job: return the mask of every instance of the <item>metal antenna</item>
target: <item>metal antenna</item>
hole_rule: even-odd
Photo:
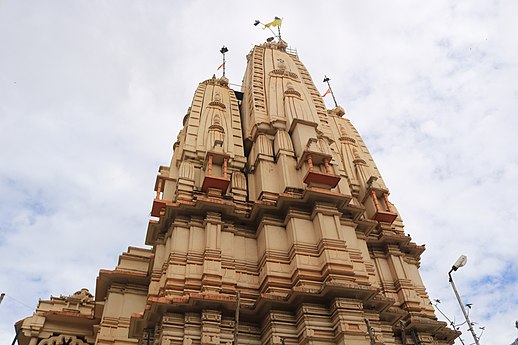
[[[223,70],[223,77],[225,76],[226,68],[226,64],[225,53],[229,52],[228,51],[228,48],[224,46],[220,49],[220,53],[222,53],[223,63],[222,62]]]
[[[329,82],[330,80],[331,79],[326,76],[324,76],[324,78],[323,82],[326,82],[328,86],[330,92],[332,96],[335,106],[336,107],[338,107],[338,105],[335,97]]]

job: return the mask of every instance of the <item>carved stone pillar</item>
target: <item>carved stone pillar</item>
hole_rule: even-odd
[[[220,213],[215,212],[207,212],[205,223],[205,245],[202,280],[202,292],[220,292],[222,284],[221,251],[221,234],[223,222],[222,222]]]
[[[201,345],[207,345],[220,344],[220,339],[221,317],[221,312],[216,310],[202,310],[201,331]]]
[[[231,186],[231,190],[234,200],[242,202],[246,202],[247,196],[247,191],[246,178],[244,174],[240,172],[233,172],[232,175]]]
[[[180,164],[176,195],[177,195],[177,200],[186,200],[191,201],[193,196],[194,184],[195,180],[194,167],[193,163],[186,161],[182,161],[182,163]]]

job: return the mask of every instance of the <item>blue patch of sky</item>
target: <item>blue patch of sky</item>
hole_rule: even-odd
[[[4,220],[0,223],[0,246],[6,242],[6,237],[13,232],[17,230],[17,226],[12,222],[20,217],[19,215],[26,213],[27,217],[26,219],[30,225],[34,224],[38,217],[49,215],[53,213],[53,204],[51,194],[40,189],[30,190],[31,186],[26,183],[10,178],[4,178],[0,180],[0,189],[3,195],[7,197],[0,201],[0,219]]]
[[[31,278],[30,276],[30,281],[33,282],[41,282],[42,280],[41,276],[32,276]]]
[[[516,263],[510,262],[505,263],[505,268],[499,275],[487,275],[480,278],[471,282],[472,289],[483,290],[489,287],[496,288],[503,288],[510,285],[518,283],[518,272]]]
[[[417,98],[420,100],[432,101],[434,105],[439,105],[443,107],[446,105],[449,112],[453,111],[458,112],[461,108],[461,104],[457,98],[449,90],[445,90],[439,89],[435,87],[432,79],[428,76],[418,75],[415,79],[416,88],[418,92],[419,97]]]
[[[449,179],[455,176],[455,171],[454,167],[450,164],[449,160],[447,159],[442,160],[434,159],[434,168],[431,175],[432,176],[438,181],[444,181]]]
[[[363,140],[368,148],[371,155],[380,155],[384,153],[386,149],[386,148],[383,144],[383,140],[380,140],[381,135],[374,133],[368,133],[363,136]]]
[[[22,205],[26,208],[30,210],[34,216],[46,215],[47,214],[51,213],[51,211],[48,207],[49,205],[41,195],[37,195],[29,199],[26,199]]]
[[[488,55],[486,53],[477,48],[470,47],[465,45],[461,47],[453,49],[448,50],[446,56],[454,63],[452,68],[449,73],[453,75],[473,68],[477,65],[482,63]]]

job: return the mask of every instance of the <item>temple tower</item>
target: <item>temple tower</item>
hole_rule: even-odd
[[[177,141],[170,166],[160,167],[152,215],[158,219],[150,221],[146,242],[153,247],[154,257],[145,312],[131,319],[130,336],[141,338],[148,333],[161,343],[182,344],[231,344],[233,340],[238,290],[240,295],[239,343],[250,344],[376,344],[401,344],[401,332],[419,338],[422,343],[451,343],[455,335],[436,319],[418,272],[419,258],[425,247],[413,243],[405,233],[398,212],[389,199],[389,193],[363,141],[340,107],[328,111],[308,72],[296,55],[289,52],[283,40],[255,46],[248,55],[242,92],[231,90],[225,78],[212,78],[199,85]]]
[[[97,285],[93,318],[92,332],[80,341],[99,344],[233,344],[237,333],[238,344],[441,344],[452,344],[457,334],[436,318],[418,271],[423,246],[417,246],[405,232],[398,211],[389,199],[389,191],[363,141],[340,106],[328,111],[308,72],[295,53],[289,51],[285,42],[280,40],[255,46],[249,54],[242,91],[231,90],[228,79],[213,77],[199,84],[178,136],[170,165],[160,167],[155,186],[156,193],[146,237],[150,250],[130,248],[113,271],[101,271]]]

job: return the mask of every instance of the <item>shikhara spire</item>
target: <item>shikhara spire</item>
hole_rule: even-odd
[[[150,249],[130,248],[122,255],[115,270],[100,270],[94,300],[87,292],[40,302],[36,314],[17,323],[20,344],[125,344],[136,341],[146,344],[402,344],[410,339],[421,344],[452,344],[458,334],[437,320],[418,272],[419,262],[424,246],[415,245],[405,233],[399,213],[389,199],[389,191],[362,139],[339,106],[328,111],[309,73],[297,56],[289,51],[279,32],[278,38],[253,47],[248,56],[242,91],[230,89],[227,77],[206,79],[198,85],[177,139],[170,164],[159,168],[146,242]],[[263,26],[281,27],[280,17]]]

